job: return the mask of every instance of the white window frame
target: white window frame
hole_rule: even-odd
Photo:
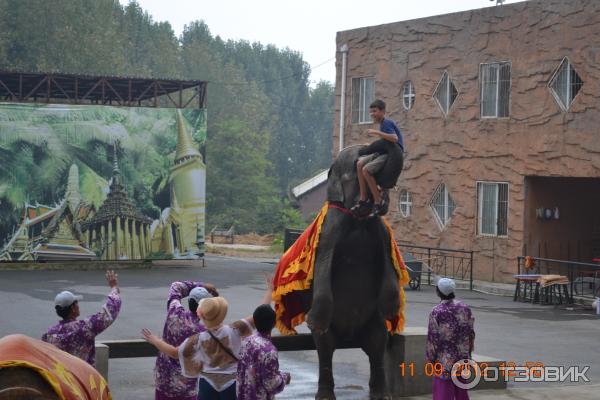
[[[566,68],[571,69],[578,75],[582,82],[582,87],[584,83],[579,74],[575,69],[570,61],[568,57],[565,56],[561,61],[558,67],[557,67],[548,83],[548,87],[550,91],[554,97],[560,108],[564,112],[568,112],[572,105],[575,101],[576,97],[581,93],[581,88],[575,96],[571,100],[569,104],[563,104],[563,102],[552,86],[555,79],[560,72],[561,68],[566,61],[568,67]],[[568,98],[570,98],[571,88],[571,76],[570,71],[567,75],[568,79],[567,87],[568,93]]]
[[[510,206],[510,185],[508,182],[492,181],[476,181],[477,209],[477,235],[484,237],[493,237],[508,238],[508,221]],[[495,233],[484,233],[482,223],[483,225],[483,197],[481,191],[485,185],[495,185],[497,190],[496,195],[496,204],[494,212],[495,213],[494,217],[495,221],[494,227]],[[500,185],[506,185],[507,194],[506,211],[506,234],[498,234],[498,208],[499,204],[498,200],[499,188]]]
[[[454,206],[454,210],[451,212],[449,212],[449,198],[451,198],[447,185],[443,182],[437,185],[429,202],[430,209],[435,217],[437,223],[441,230],[445,229],[449,223],[451,219],[452,213],[456,210],[457,206],[455,201],[453,199]],[[444,191],[444,216],[440,216],[438,214],[435,208],[433,203],[435,195],[442,186]],[[442,221],[442,217],[446,220]]]
[[[400,213],[402,217],[407,218],[411,216],[412,212],[412,197],[410,192],[406,189],[401,189],[399,193],[399,197],[398,204]],[[407,193],[407,198],[403,200],[403,193]],[[406,206],[406,213],[403,207],[403,206]]]
[[[367,76],[363,77],[355,77],[351,79],[352,85],[352,111],[353,115],[351,116],[353,124],[357,124],[361,125],[366,124],[370,124],[373,122],[370,116],[369,111],[369,107],[371,103],[375,100],[375,78],[372,76]],[[359,83],[359,100],[360,104],[355,109],[354,98],[355,100],[354,91],[357,89],[353,86],[356,79]],[[371,79],[373,90],[371,99],[367,99],[366,92],[366,82]],[[358,120],[354,122],[354,110],[357,109],[358,115]],[[365,119],[361,119],[362,116]]]
[[[414,85],[411,80],[406,80],[408,81],[405,81],[402,87],[402,104],[404,109],[408,111],[411,110],[415,103],[416,99],[416,93],[414,87]],[[406,93],[406,89],[408,85],[409,89],[408,93]],[[408,102],[408,108],[406,104],[406,103]]]
[[[509,61],[499,61],[501,62],[485,63],[481,63],[479,67],[480,100],[480,119],[505,119],[510,118],[511,99],[512,79],[512,63]],[[484,115],[483,105],[484,95],[484,82],[482,81],[483,73],[483,68],[490,65],[497,65],[496,82],[495,113],[495,115]],[[508,95],[507,103],[508,101],[508,114],[505,116],[498,116],[498,112],[500,100],[500,71],[502,65],[508,65],[509,67],[510,75],[508,92],[507,97]]]
[[[449,115],[453,105],[455,104],[460,94],[459,90],[454,84],[450,75],[447,70],[444,70],[442,76],[438,82],[435,88],[432,96],[440,108],[445,118]],[[436,96],[437,91],[443,80],[445,75],[447,76],[446,95],[447,102],[449,102],[450,96],[450,84],[452,84],[457,92],[456,97],[452,103],[453,104],[446,104],[447,110],[439,101]]]

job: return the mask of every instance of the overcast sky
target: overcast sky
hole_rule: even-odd
[[[244,39],[249,41],[275,45],[281,48],[287,47],[302,53],[304,60],[312,66],[311,81],[327,80],[335,82],[335,38],[336,32],[350,29],[486,7],[495,6],[496,1],[484,0],[376,0],[372,1],[342,0],[219,0],[215,1],[197,0],[137,0],[141,7],[153,16],[154,21],[169,21],[178,37],[185,25],[194,20],[205,20],[213,36],[219,36],[224,39]],[[518,2],[516,0],[506,0],[505,4]],[[130,0],[120,0],[124,5]]]

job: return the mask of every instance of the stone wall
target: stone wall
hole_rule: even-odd
[[[415,244],[476,250],[474,279],[508,282],[516,271],[516,256],[522,254],[525,225],[525,176],[578,177],[600,177],[600,113],[598,107],[600,86],[600,2],[593,0],[533,0],[520,3],[346,31],[337,33],[337,48],[348,44],[347,91],[345,113],[345,146],[372,141],[363,131],[372,126],[351,123],[352,77],[375,77],[375,96],[387,102],[389,116],[398,122],[404,134],[408,157],[397,187],[410,190],[414,211],[409,218],[402,218],[396,206],[399,190],[393,193],[390,217],[398,238]],[[510,118],[484,119],[480,118],[479,65],[483,63],[511,61]],[[509,182],[508,237],[485,237],[477,235],[477,181]],[[584,84],[568,112],[563,112],[548,88],[548,83],[564,57],[568,57]],[[441,230],[428,204],[436,188],[442,182],[446,184],[457,206],[448,225]],[[445,69],[460,93],[446,118],[432,95]],[[334,134],[334,154],[338,153],[341,74],[341,54],[338,52]],[[408,112],[402,106],[402,85],[407,79],[413,82],[416,94],[415,106]]]

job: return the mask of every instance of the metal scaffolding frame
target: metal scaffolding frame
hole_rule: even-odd
[[[53,73],[38,73],[4,72],[0,71],[0,101],[31,103],[88,104],[133,107],[206,108],[206,94],[207,82],[190,80],[171,80],[146,78],[95,76]]]

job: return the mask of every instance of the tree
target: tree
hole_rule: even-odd
[[[327,168],[332,162],[333,141],[332,137],[334,115],[333,111],[334,93],[334,87],[329,81],[320,81],[315,88],[310,90],[310,97],[306,121],[307,124],[305,130],[306,134],[312,136],[308,142],[312,146],[307,153],[312,156],[307,168],[315,173],[321,169]]]
[[[208,206],[207,213],[209,226],[214,224],[225,225],[236,224],[236,231],[243,232],[254,231],[263,232],[270,232],[270,225],[276,224],[282,217],[281,213],[283,208],[275,187],[274,180],[267,175],[270,165],[269,161],[263,156],[268,147],[268,139],[266,135],[250,130],[242,120],[233,119],[216,125],[216,133],[211,143],[211,152],[207,154],[207,164],[212,165],[207,171],[207,185],[213,189],[207,195]],[[217,164],[216,159],[222,160]]]

